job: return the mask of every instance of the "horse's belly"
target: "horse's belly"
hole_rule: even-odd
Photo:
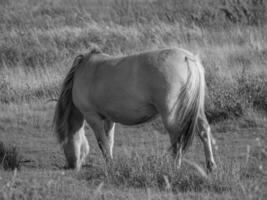
[[[115,122],[117,122],[126,125],[134,125],[146,122],[152,119],[157,116],[157,111],[153,105],[143,105],[129,106],[131,105],[125,106],[122,105],[118,106],[114,106],[113,108],[107,109],[106,114],[105,112],[106,117]]]

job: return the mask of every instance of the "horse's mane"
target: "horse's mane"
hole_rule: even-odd
[[[89,53],[91,55],[98,54],[102,53],[102,50],[98,47],[95,47],[91,48],[91,49]]]
[[[87,62],[88,61],[92,58],[92,56],[99,54],[102,54],[103,53],[101,49],[99,47],[96,46],[90,47],[88,52],[88,49],[87,52],[80,53],[82,54],[85,59],[86,57]]]
[[[57,102],[57,103],[53,120],[53,126],[59,142],[63,143],[68,136],[66,135],[69,133],[70,125],[70,117],[72,114],[74,106],[73,107],[72,96],[72,92],[73,80],[74,74],[77,69],[82,61],[84,57],[83,55],[78,55],[75,59],[70,70],[69,71],[63,82],[59,98]]]

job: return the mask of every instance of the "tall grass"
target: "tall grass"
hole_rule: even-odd
[[[265,18],[266,1],[252,0],[239,1],[231,0],[179,1],[169,0],[165,1],[113,0],[102,2],[93,0],[87,1],[83,0],[69,1],[71,0],[39,1],[22,0],[18,2],[13,0],[8,1],[2,0],[0,4],[0,28],[1,32],[0,49],[0,102],[6,104],[28,102],[57,96],[59,84],[73,59],[79,52],[85,52],[93,45],[98,45],[106,53],[113,55],[125,55],[140,51],[172,46],[185,48],[201,55],[206,72],[206,79],[209,93],[207,100],[207,113],[210,119],[214,121],[231,117],[242,116],[252,110],[260,110],[265,111],[267,107],[266,76],[267,45]]]
[[[114,167],[108,176],[104,176],[102,171],[95,172],[92,167],[78,174],[67,172],[63,175],[58,172],[42,172],[38,174],[29,174],[15,171],[12,177],[0,190],[0,197],[3,199],[101,199],[118,199],[116,188],[122,191],[126,191],[127,195],[120,193],[119,197],[126,196],[122,199],[148,199],[153,196],[153,199],[175,199],[179,198],[186,199],[195,199],[198,195],[203,199],[212,199],[216,198],[225,199],[263,199],[266,194],[265,187],[266,182],[259,169],[250,163],[242,163],[234,161],[225,160],[218,162],[218,170],[206,178],[201,176],[196,170],[189,165],[183,163],[182,168],[177,170],[171,159],[165,156],[155,155],[149,156],[145,155],[133,154],[129,156],[125,155],[116,159],[114,163]],[[149,194],[142,194],[144,188],[149,191],[152,190]],[[91,183],[94,187],[94,190],[87,188]],[[133,190],[126,190],[130,188]]]

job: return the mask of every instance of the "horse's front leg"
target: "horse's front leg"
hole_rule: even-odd
[[[89,116],[89,113],[86,117],[86,120],[87,122],[91,127],[95,134],[99,147],[100,148],[107,165],[107,169],[108,167],[109,169],[112,164],[112,160],[113,156],[112,153],[114,141],[114,128],[115,124],[114,123],[103,119],[99,116],[95,114],[94,115],[90,114]]]
[[[89,145],[85,135],[83,118],[80,118],[75,115],[73,115],[70,121],[71,128],[68,132],[67,137],[65,141],[62,146],[63,148],[67,163],[67,168],[77,169],[75,170],[79,171],[82,165],[85,161],[87,154],[88,156],[89,150]]]
[[[110,158],[113,159],[113,153],[114,139],[115,123],[111,121],[106,119],[105,121],[104,119],[104,127],[106,135],[106,139],[108,143],[109,153]]]

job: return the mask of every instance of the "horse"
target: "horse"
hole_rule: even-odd
[[[153,119],[157,116],[161,116],[162,122],[168,133],[171,145],[169,149],[174,159],[178,162],[177,167],[179,168],[181,164],[181,157],[191,144],[195,133],[199,136],[203,144],[205,153],[207,170],[211,172],[216,166],[213,155],[211,130],[204,111],[205,83],[204,69],[199,57],[186,50],[178,48],[168,48],[143,52],[127,56],[111,56],[102,52],[100,49],[95,48],[87,53],[78,55],[74,60],[71,68],[64,80],[56,107],[53,122],[58,141],[62,145],[66,160],[67,167],[79,171],[89,152],[89,145],[85,135],[85,121],[89,124],[93,131],[97,140],[98,145],[107,164],[112,162],[113,156],[115,122],[125,125],[135,125],[149,121]]]

